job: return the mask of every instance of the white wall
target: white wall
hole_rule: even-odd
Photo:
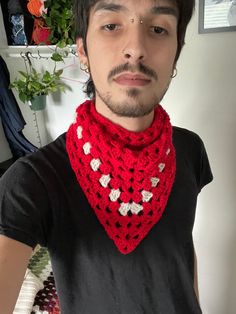
[[[69,87],[66,91],[66,93],[55,93],[47,96],[46,110],[37,112],[37,117],[39,121],[41,139],[43,144],[45,144],[55,138],[63,132],[65,132],[73,118],[76,107],[85,99],[85,95],[83,92],[83,83],[87,80],[87,76],[80,70],[78,59],[72,55],[65,60],[65,64],[61,62],[57,64],[58,69],[62,68],[64,69],[62,77],[64,82]],[[25,70],[23,59],[19,56],[18,49],[11,49],[7,50],[2,50],[2,55],[4,58],[11,74],[11,81],[18,76],[18,71],[21,69]],[[27,122],[27,124],[24,130],[24,134],[35,144],[37,144],[37,140],[35,138],[36,132],[33,113],[27,104],[24,104],[19,100],[17,92],[13,90],[23,115]],[[40,70],[51,69],[55,66],[53,61],[45,59],[31,59],[33,66]],[[40,50],[41,57],[46,58],[48,54]],[[33,52],[35,58],[37,55],[37,49],[28,49]]]
[[[39,125],[39,131],[42,144],[46,144],[48,140],[44,122],[44,112],[37,112],[35,117],[33,113],[30,109],[28,105],[22,103],[18,98],[18,94],[14,91],[18,103],[26,122],[26,125],[23,131],[24,135],[35,145],[39,147],[40,146],[40,142],[38,138],[37,130],[36,125],[36,118]],[[8,57],[8,53],[0,49],[0,53],[4,59],[8,67],[10,74],[11,82],[18,74],[18,70],[22,70],[24,66],[22,58],[12,58]],[[0,128],[0,162],[12,157],[11,155],[7,141],[1,125]]]
[[[198,257],[200,297],[204,314],[236,314],[236,308],[236,204],[236,148],[235,144],[236,132],[236,32],[205,34],[198,34],[198,17],[197,12],[191,23],[186,40],[186,45],[178,64],[178,76],[174,79],[171,87],[163,102],[163,104],[171,116],[174,124],[188,128],[196,132],[201,136],[205,143],[214,175],[214,181],[201,192],[198,205],[194,234],[195,244]]]
[[[48,143],[67,130],[69,125],[74,118],[75,109],[85,98],[83,91],[83,83],[88,79],[80,69],[78,60],[71,53],[64,63],[58,63],[58,69],[63,67],[63,81],[70,87],[65,94],[57,93],[48,96],[46,110],[37,112],[36,115],[32,112],[27,104],[23,104],[19,99],[17,92],[13,91],[15,95],[23,115],[27,123],[23,131],[24,135],[35,145],[39,147]],[[19,53],[26,50],[22,48],[16,46],[8,49],[6,36],[4,31],[4,27],[1,8],[0,5],[0,54],[4,59],[9,69],[12,81],[19,76],[18,71],[21,70],[25,70],[24,62]],[[31,51],[34,55],[34,58],[30,60],[35,68],[43,70],[47,69],[52,70],[54,66],[54,62],[45,58],[49,57],[51,51],[43,47],[37,48],[27,47],[27,51]],[[1,126],[0,124],[0,162],[5,160],[11,157],[11,153]],[[37,59],[38,50],[42,59]]]
[[[74,118],[75,108],[85,99],[85,95],[83,92],[83,83],[87,80],[87,76],[80,70],[78,59],[72,55],[65,60],[65,63],[58,63],[58,69],[63,68],[63,80],[69,87],[65,93],[55,93],[47,96],[47,101],[46,110],[33,113],[27,103],[22,103],[19,99],[17,92],[13,90],[18,103],[24,117],[27,123],[23,131],[24,135],[35,145],[39,147],[48,143],[67,130],[71,122]],[[11,80],[12,81],[19,76],[18,71],[21,70],[25,70],[24,61],[19,55],[19,51],[24,49],[20,49],[16,47],[12,47],[9,49],[0,49],[0,53],[4,59],[10,72]],[[0,127],[0,162],[12,157],[1,126]],[[45,59],[31,59],[33,66],[40,70],[51,69],[55,66],[53,61]],[[41,57],[46,58],[49,54],[42,49],[40,49],[40,53]],[[37,55],[37,51],[33,48],[28,50],[33,52],[35,58]]]
[[[236,212],[235,208],[236,200],[236,150],[235,146],[236,126],[236,32],[208,34],[198,34],[198,10],[190,25],[187,35],[186,44],[178,64],[178,75],[174,80],[163,102],[172,119],[173,124],[188,128],[198,133],[204,141],[207,149],[214,176],[214,182],[205,188],[200,194],[194,232],[194,238],[198,259],[200,294],[201,303],[204,314],[236,314],[236,308]],[[39,116],[41,133],[42,132],[43,144],[53,139],[66,130],[68,126],[73,119],[75,107],[84,99],[81,83],[68,80],[69,79],[82,81],[86,80],[77,65],[66,69],[64,75],[71,86],[72,91],[60,96],[49,97],[46,111]],[[28,107],[20,103],[21,108],[28,123],[24,132],[33,143],[37,142],[32,113]],[[12,58],[5,58],[12,74],[16,73],[20,63]],[[67,64],[73,63],[73,59],[68,59]]]

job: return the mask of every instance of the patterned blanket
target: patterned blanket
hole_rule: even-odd
[[[58,297],[56,292],[55,283],[52,271],[51,263],[47,249],[41,247],[37,247],[34,252],[30,260],[28,267],[21,290],[13,314],[60,314]]]

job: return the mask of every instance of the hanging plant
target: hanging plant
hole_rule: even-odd
[[[30,52],[27,52],[24,57],[26,71],[19,71],[20,78],[16,79],[10,84],[10,88],[15,88],[19,94],[20,101],[25,102],[34,100],[36,97],[49,94],[58,91],[64,92],[67,86],[62,82],[60,78],[63,71],[63,69],[57,70],[56,66],[56,62],[63,61],[63,56],[57,52],[54,52],[51,57],[51,58],[55,63],[52,73],[47,70],[43,72],[38,72],[32,65],[30,58]]]

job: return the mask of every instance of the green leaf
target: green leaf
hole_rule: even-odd
[[[20,100],[24,103],[28,100],[27,95],[23,93],[20,93],[19,96]]]
[[[19,80],[17,83],[17,85],[18,85],[20,89],[24,89],[26,86],[26,81],[25,80],[23,81]]]
[[[32,67],[32,71],[33,75],[37,76],[37,72],[35,68]]]
[[[71,45],[75,44],[74,43],[74,42],[70,37],[68,40],[68,44]]]
[[[52,60],[56,62],[58,62],[63,61],[63,57],[58,53],[53,53],[53,55],[51,57]]]
[[[66,46],[66,44],[64,40],[62,40],[58,42],[57,46],[60,48],[65,48]]]
[[[58,70],[54,73],[58,76],[59,76],[63,73],[63,69],[59,69],[61,70]]]
[[[52,77],[51,78],[51,74],[47,71],[46,71],[43,76],[43,81],[48,82],[50,82]]]
[[[27,73],[22,71],[18,71],[23,77],[27,78],[28,74]]]

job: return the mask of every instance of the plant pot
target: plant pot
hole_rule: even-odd
[[[46,95],[39,95],[41,96],[37,96],[30,101],[29,102],[30,109],[35,111],[39,111],[45,109],[46,105]]]

